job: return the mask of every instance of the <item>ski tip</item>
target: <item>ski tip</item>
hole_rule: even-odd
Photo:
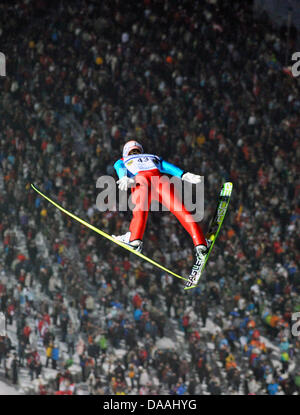
[[[225,182],[224,185],[225,188],[232,188],[233,187],[233,183],[231,182]]]
[[[32,183],[30,184],[32,185],[30,185],[32,189],[39,193],[40,192],[38,188]]]
[[[198,287],[196,286],[192,286],[190,287],[184,287],[184,290],[187,290]]]
[[[224,183],[220,193],[221,198],[223,196],[230,197],[232,190],[233,186],[232,182],[228,182]]]

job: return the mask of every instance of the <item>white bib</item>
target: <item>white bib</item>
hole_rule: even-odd
[[[141,171],[153,170],[154,169],[159,169],[160,161],[159,157],[151,154],[135,154],[137,155],[132,155],[125,157],[124,157],[123,161],[125,166],[129,172],[133,175],[135,175]]]

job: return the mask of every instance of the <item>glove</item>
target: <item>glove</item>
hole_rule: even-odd
[[[135,180],[126,176],[124,176],[119,180],[117,182],[118,186],[121,191],[127,191],[128,188],[132,186],[135,182]]]
[[[201,177],[200,175],[196,175],[188,172],[186,173],[184,173],[182,177],[182,180],[184,180],[188,182],[193,184],[197,184],[201,182]]]

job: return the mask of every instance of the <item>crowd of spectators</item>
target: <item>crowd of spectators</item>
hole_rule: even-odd
[[[139,2],[78,0],[73,2],[20,0],[0,5],[1,21],[0,38],[7,60],[7,76],[0,79],[0,169],[3,185],[0,195],[0,227],[1,247],[0,308],[5,313],[8,327],[16,325],[17,342],[14,346],[8,335],[0,338],[0,364],[5,370],[5,378],[17,386],[20,367],[26,367],[37,393],[78,394],[78,383],[86,383],[90,394],[158,394],[164,391],[170,394],[300,394],[299,356],[300,337],[291,333],[292,313],[300,310],[299,235],[299,177],[297,171],[300,155],[299,82],[283,68],[287,44],[285,33],[274,26],[265,13],[254,17],[251,2],[222,0],[180,1],[146,0]],[[205,231],[215,207],[221,183],[230,179],[234,186],[229,212],[199,287],[186,293],[181,282],[142,262],[57,211],[30,188],[32,182],[63,206],[109,234],[121,234],[128,230],[130,212],[99,212],[96,207],[96,179],[104,174],[115,175],[113,164],[119,158],[124,141],[134,137],[148,150],[185,169],[205,176],[205,216],[202,224]],[[182,275],[188,275],[192,262],[192,240],[168,212],[150,212],[143,252]],[[167,348],[158,345],[179,330],[183,341]],[[50,255],[47,260],[37,245],[41,234]],[[58,373],[51,382],[46,383],[43,374],[49,367]],[[80,379],[70,372],[77,358],[81,368]],[[26,250],[17,249],[20,233],[24,234]],[[76,248],[77,255],[71,260],[66,253]],[[43,358],[35,346],[40,341],[44,351]],[[296,38],[291,38],[288,47],[293,50]],[[71,309],[77,310],[75,320],[71,318]],[[60,352],[63,344],[67,349],[67,356]]]

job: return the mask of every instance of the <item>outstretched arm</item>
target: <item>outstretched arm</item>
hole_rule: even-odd
[[[114,165],[114,167],[116,171],[119,178],[119,180],[117,182],[118,185],[120,190],[124,191],[128,191],[126,190],[133,185],[134,185],[135,181],[133,178],[129,178],[128,175],[128,171],[125,166],[122,160],[120,158]]]
[[[162,159],[161,160],[161,167],[160,172],[165,173],[181,178],[181,179],[194,184],[197,184],[201,182],[201,176],[197,175],[187,172],[184,171],[178,167]]]
[[[161,166],[160,171],[163,173],[169,174],[173,176],[175,176],[181,178],[184,173],[184,171],[178,167],[162,159],[161,160]]]

